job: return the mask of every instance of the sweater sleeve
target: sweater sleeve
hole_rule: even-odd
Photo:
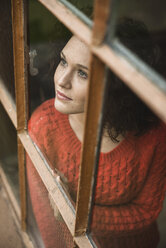
[[[43,105],[41,105],[35,110],[31,117],[31,118],[28,123],[28,128],[29,134],[35,144],[36,143],[40,148],[44,148],[43,144],[44,144],[45,129],[46,121],[47,123],[46,116],[43,109]]]
[[[34,143],[38,146],[41,151],[42,152],[49,163],[49,164],[52,169],[53,165],[48,161],[52,161],[51,160],[48,156],[48,152],[49,148],[47,144],[48,142],[52,137],[53,122],[52,117],[56,115],[57,113],[55,110],[53,103],[54,100],[52,99],[50,100],[49,100],[40,105],[33,113],[30,119],[28,124],[28,128],[29,134]],[[55,127],[53,131],[54,133],[55,136]],[[51,143],[50,141],[50,145],[51,147]]]
[[[30,194],[32,205],[33,210],[37,224],[45,246],[47,248],[52,248],[56,246],[59,247],[68,247],[66,248],[72,247],[72,237],[69,232],[67,227],[63,221],[59,221],[59,219],[54,216],[54,212],[51,205],[49,198],[49,194],[46,188],[34,166],[31,160],[27,154],[26,159],[27,177]],[[50,120],[48,113],[51,111],[47,111],[51,105],[50,101],[43,104],[37,108],[33,114],[29,122],[28,127],[29,133],[32,139],[35,143],[40,149],[43,153],[47,154],[46,150],[47,148],[45,145],[45,139],[47,139],[48,125],[50,124],[49,120]]]
[[[138,230],[145,228],[156,220],[158,216],[162,209],[164,199],[166,190],[166,134],[165,129],[163,133],[161,131],[158,143],[154,151],[154,158],[150,168],[149,169],[147,177],[143,186],[141,190],[138,194],[132,201],[127,204],[115,205],[106,206],[98,205],[94,205],[92,215],[92,225],[91,227],[94,232],[103,230],[103,232],[116,232],[114,233]]]

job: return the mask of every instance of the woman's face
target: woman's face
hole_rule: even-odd
[[[55,108],[60,112],[66,114],[79,114],[84,112],[84,108],[87,89],[88,84],[89,70],[89,63],[90,55],[88,47],[82,42],[77,38],[74,35],[69,41],[64,48],[61,53],[61,60],[55,72],[54,76],[55,90],[56,94],[55,103]]]

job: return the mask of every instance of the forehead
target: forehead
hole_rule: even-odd
[[[73,36],[68,42],[62,51],[66,57],[68,61],[75,64],[79,64],[88,66],[90,57],[90,52],[88,46],[78,39],[77,37]]]

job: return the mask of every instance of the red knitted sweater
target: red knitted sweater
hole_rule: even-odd
[[[111,152],[100,154],[95,199],[95,204],[93,209],[92,222],[92,233],[98,236],[98,247],[112,247],[121,248],[144,247],[148,248],[157,247],[158,238],[154,223],[160,213],[165,195],[166,187],[166,126],[161,122],[158,126],[150,130],[140,137],[136,137],[129,135]],[[33,140],[39,147],[46,157],[53,169],[57,168],[66,177],[71,195],[75,197],[77,188],[79,172],[81,144],[70,126],[67,115],[62,114],[57,111],[54,106],[54,100],[52,99],[42,104],[33,114],[29,123],[29,132]],[[71,243],[66,242],[58,246],[57,242],[62,242],[62,237],[60,237],[61,241],[57,241],[56,230],[57,232],[57,224],[54,219],[48,198],[48,194],[38,175],[29,159],[27,161],[27,168],[28,178],[32,203],[37,222],[45,244],[47,248],[56,247],[71,247]],[[42,207],[44,211],[40,211]]]

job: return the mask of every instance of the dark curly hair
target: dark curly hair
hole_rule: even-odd
[[[147,131],[150,128],[157,124],[158,119],[155,115],[117,76],[109,69],[107,73],[108,86],[106,99],[105,103],[104,120],[104,127],[107,128],[109,136],[114,142],[118,142],[117,136],[121,134],[125,136],[127,132],[131,132],[137,136],[141,135]],[[154,47],[152,40],[148,31],[146,27],[142,22],[134,20],[127,18],[122,18],[116,28],[116,34],[120,41],[128,48],[146,62],[154,67],[155,60],[155,56],[153,51]]]

